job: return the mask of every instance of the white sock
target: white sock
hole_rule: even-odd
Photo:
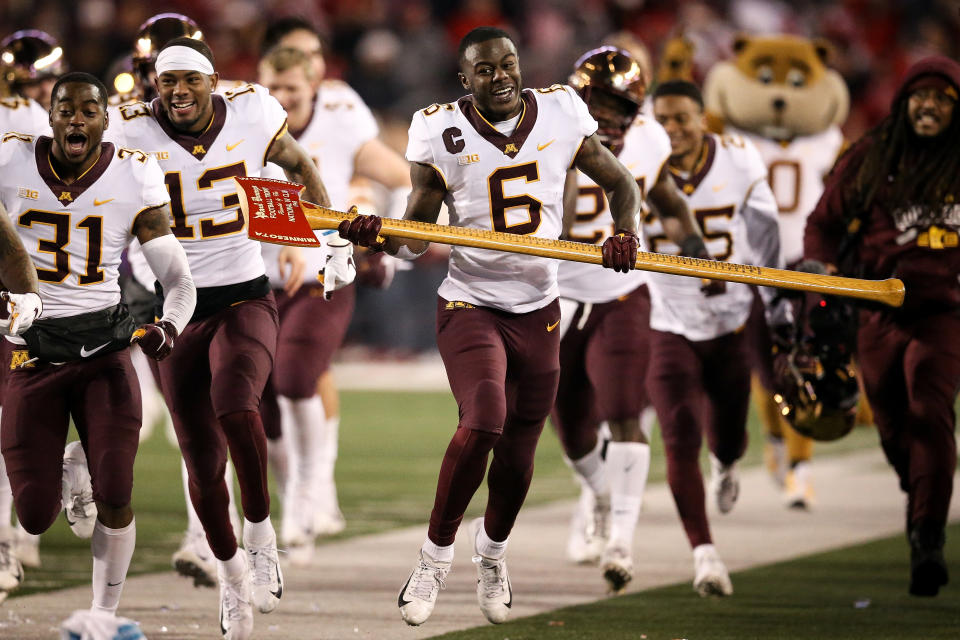
[[[297,505],[313,493],[319,466],[318,457],[326,426],[326,419],[322,403],[318,394],[305,399],[293,399],[278,395],[278,404],[280,405],[289,472],[286,490],[288,501],[284,504]]]
[[[267,439],[267,445],[268,465],[276,483],[277,489],[282,505],[286,504],[286,499],[285,490],[288,482],[289,462],[288,455],[286,449],[285,439],[282,435],[279,439]]]
[[[95,525],[91,541],[93,560],[92,579],[94,596],[92,606],[93,610],[115,614],[118,607],[124,583],[136,543],[136,531],[135,520],[125,527],[118,529],[108,528],[98,520]]]
[[[648,444],[633,442],[616,442],[612,441],[608,444],[605,465],[610,488],[611,516],[610,538],[632,546],[636,524],[638,519],[650,466],[650,448]]]
[[[335,464],[338,453],[339,416],[333,416],[325,420],[323,431],[317,441],[317,468],[316,477],[318,482],[322,484],[333,484]]]
[[[651,404],[642,410],[640,417],[640,429],[648,443],[650,442],[652,432],[658,418],[655,410]]]
[[[189,485],[189,477],[185,462],[181,457],[181,473],[185,498],[187,519],[187,529],[189,533],[203,533],[204,530],[190,498]]]
[[[604,468],[604,461],[601,456],[603,445],[603,440],[598,437],[597,444],[594,449],[584,456],[577,460],[570,460],[570,465],[574,470],[594,493],[601,496],[606,495],[609,491],[609,487],[607,477]]]
[[[498,559],[503,557],[506,551],[508,539],[501,541],[493,541],[487,534],[485,530],[485,526],[481,526],[478,531],[475,543],[477,552],[482,556],[493,559]]]
[[[243,576],[246,570],[245,554],[238,549],[235,553],[233,557],[225,561],[217,560],[218,574],[227,580],[234,582]]]
[[[237,507],[237,503],[235,495],[234,476],[234,471],[232,463],[228,460],[225,465],[224,480],[227,487],[228,497],[228,513],[235,536],[240,534],[239,530],[242,525],[241,519]]]
[[[422,551],[435,561],[442,562],[452,562],[454,555],[454,545],[441,546],[434,544],[428,537],[421,548]]]
[[[13,498],[11,486],[7,475],[4,460],[0,455],[0,527],[10,526],[13,509]]]
[[[276,543],[276,535],[269,516],[259,522],[252,522],[244,518],[243,537],[244,547],[257,546],[261,547],[275,545]]]

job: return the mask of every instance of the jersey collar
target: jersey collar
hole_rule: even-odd
[[[457,101],[461,112],[478,134],[510,158],[515,158],[530,133],[536,122],[538,110],[536,99],[530,90],[523,90],[521,94],[522,108],[520,120],[512,135],[508,136],[501,133],[480,114],[475,105],[472,95],[465,96]]]
[[[214,116],[209,126],[197,136],[195,136],[178,131],[169,120],[160,102],[160,98],[155,98],[151,103],[151,108],[157,122],[170,139],[177,143],[196,159],[201,162],[211,148],[213,143],[223,128],[226,118],[226,104],[222,96],[218,94],[211,95],[214,112]]]
[[[114,153],[114,145],[109,142],[102,142],[100,157],[89,169],[73,182],[69,184],[64,183],[52,168],[50,157],[52,138],[40,135],[35,146],[35,158],[38,170],[41,177],[62,206],[66,207],[72,204],[84,191],[95,183],[104,173],[112,160]]]
[[[706,176],[712,166],[716,152],[716,143],[715,138],[711,135],[704,136],[704,150],[702,153],[702,157],[689,176],[685,177],[680,175],[671,168],[670,173],[676,184],[683,194],[687,196],[691,195],[697,188]]]

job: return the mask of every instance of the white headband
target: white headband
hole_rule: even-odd
[[[195,71],[211,75],[215,73],[212,63],[203,54],[192,48],[179,45],[175,45],[162,50],[158,56],[155,65],[157,75],[170,71]]]

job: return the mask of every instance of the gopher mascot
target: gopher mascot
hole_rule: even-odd
[[[779,206],[781,245],[786,264],[791,268],[802,259],[805,221],[821,196],[824,179],[845,145],[839,126],[846,119],[849,109],[849,94],[842,77],[826,65],[830,49],[826,42],[789,35],[738,36],[734,43],[735,58],[713,65],[705,79],[703,92],[710,127],[717,131],[734,131],[752,140],[768,167],[768,179]],[[814,502],[810,474],[812,441],[796,433],[782,418],[778,407],[771,397],[772,377],[770,368],[757,363],[754,379],[754,401],[767,433],[765,460],[774,479],[783,487],[786,506],[808,510]],[[769,335],[761,316],[753,315],[749,329],[755,333],[758,353],[769,354]]]

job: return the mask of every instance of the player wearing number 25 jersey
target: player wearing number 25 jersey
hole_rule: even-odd
[[[488,476],[489,497],[484,518],[470,526],[479,574],[477,593],[480,608],[491,622],[504,622],[513,600],[504,558],[508,538],[530,482],[536,445],[557,390],[560,315],[555,260],[457,246],[451,250],[448,275],[439,288],[437,342],[459,410],[459,424],[442,461],[430,526],[417,563],[397,600],[404,620],[414,626],[428,619],[452,560],[454,538],[466,508],[485,474],[489,453],[494,453]],[[563,188],[568,168],[576,165],[611,193],[611,208],[619,234],[605,242],[606,264],[624,271],[632,267],[636,256],[635,216],[642,201],[634,179],[596,138],[597,124],[573,89],[559,85],[539,90],[522,90],[518,54],[508,34],[496,28],[478,27],[461,40],[459,58],[461,84],[472,93],[452,104],[436,104],[413,115],[407,151],[413,187],[404,218],[434,223],[445,201],[452,225],[554,239],[561,233]],[[340,227],[340,233],[352,241],[409,259],[426,251],[426,242],[393,238],[379,242],[380,218],[360,216]]]
[[[19,520],[28,532],[38,535],[50,526],[64,503],[72,529],[84,537],[93,536],[93,609],[115,613],[134,545],[135,529],[130,501],[141,414],[139,390],[128,347],[136,340],[147,355],[160,359],[168,355],[193,310],[195,294],[182,247],[170,233],[166,205],[169,200],[157,162],[141,151],[100,142],[106,122],[106,88],[89,74],[70,73],[54,85],[51,117],[53,138],[5,134],[0,143],[0,199],[35,262],[44,308],[37,321],[16,342],[6,383],[7,394],[0,424],[0,441]],[[121,253],[134,236],[142,242],[146,259],[169,292],[160,321],[137,328],[120,301],[118,270]],[[72,417],[82,443],[71,443],[62,453]]]
[[[722,514],[731,510],[739,492],[735,464],[745,450],[750,374],[743,328],[749,314],[754,294],[745,284],[708,282],[651,272],[647,277],[651,293],[651,360],[646,385],[660,421],[667,458],[668,479],[684,528],[694,553],[695,569],[694,588],[702,595],[731,595],[730,578],[712,543],[706,516],[704,488],[698,464],[702,433],[707,433],[712,465],[711,491]],[[710,256],[716,260],[751,263],[771,267],[782,267],[775,201],[766,180],[766,169],[754,147],[739,137],[721,137],[707,133],[700,90],[690,82],[674,81],[660,84],[654,94],[654,115],[669,134],[672,148],[670,167],[675,181],[700,224]],[[675,254],[677,248],[662,235],[659,222],[647,217],[643,231],[652,251]],[[760,292],[769,300],[770,292]]]
[[[246,222],[238,206],[234,176],[258,175],[269,160],[280,165],[291,179],[306,185],[308,199],[327,204],[326,194],[313,162],[287,132],[285,111],[261,86],[246,85],[219,96],[213,93],[219,77],[214,70],[212,53],[203,42],[178,37],[164,45],[156,61],[158,97],[149,104],[138,103],[121,111],[124,120],[117,128],[117,138],[158,158],[170,193],[174,233],[184,247],[198,286],[198,305],[173,357],[160,364],[160,380],[188,471],[190,495],[218,563],[221,586],[221,624],[229,638],[246,638],[252,630],[251,598],[262,612],[273,611],[282,593],[282,578],[277,563],[275,534],[269,519],[269,496],[266,480],[266,441],[258,410],[261,394],[271,369],[277,338],[277,311],[261,257],[259,244],[246,238]],[[223,477],[228,446],[238,477],[245,520],[243,536],[248,561],[239,553],[228,515],[227,489]]]

